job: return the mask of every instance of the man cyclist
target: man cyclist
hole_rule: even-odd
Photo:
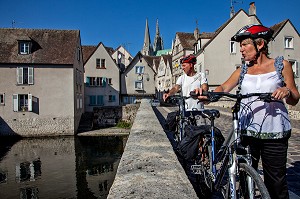
[[[177,80],[175,85],[168,93],[164,93],[163,98],[164,102],[169,96],[176,94],[181,88],[181,94],[186,97],[190,96],[190,92],[200,87],[203,91],[207,91],[208,90],[208,86],[207,79],[205,76],[205,74],[201,72],[197,73],[195,70],[194,66],[196,63],[196,58],[194,55],[190,54],[180,59],[180,63],[182,68],[184,72],[184,74],[180,76]],[[198,101],[200,100],[196,99],[190,98],[186,100],[186,107],[185,105],[186,110],[190,111],[191,110],[201,110],[204,108],[203,103]]]

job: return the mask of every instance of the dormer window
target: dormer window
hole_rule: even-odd
[[[32,44],[28,41],[19,41],[19,54],[26,55],[26,54],[30,54],[30,44]]]

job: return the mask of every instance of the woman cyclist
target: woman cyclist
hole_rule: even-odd
[[[291,64],[282,57],[278,57],[274,59],[269,57],[268,44],[272,37],[274,31],[264,26],[255,24],[251,24],[243,27],[230,39],[240,43],[240,51],[246,63],[243,67],[236,69],[229,78],[222,84],[213,91],[218,92],[229,92],[238,85],[241,94],[254,93],[272,93],[272,97],[277,100],[284,101],[290,105],[296,105],[299,100],[299,93],[296,87]],[[287,158],[288,140],[291,135],[291,126],[287,110],[284,103],[273,102],[269,103],[265,103],[261,101],[256,101],[249,107],[241,107],[240,118],[240,123],[243,136],[245,142],[249,143],[252,156],[252,166],[257,170],[259,160],[261,157],[263,167],[264,177],[264,181],[272,199],[281,198],[289,198],[286,176],[286,166]],[[243,99],[242,104],[247,104],[255,99]],[[197,88],[195,93],[202,93],[201,88]],[[199,100],[206,97],[200,96]]]

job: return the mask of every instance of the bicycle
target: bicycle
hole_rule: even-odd
[[[241,137],[238,123],[239,121],[238,115],[241,107],[241,103],[242,99],[257,96],[257,100],[262,100],[266,102],[276,101],[271,98],[271,93],[254,93],[243,95],[239,93],[233,94],[222,92],[206,92],[202,95],[207,95],[210,102],[215,102],[224,97],[235,102],[231,109],[232,110],[233,128],[219,150],[216,150],[214,121],[217,117],[214,112],[209,111],[203,112],[201,116],[210,120],[211,131],[209,136],[202,136],[203,143],[199,148],[198,153],[194,161],[195,164],[191,166],[192,172],[200,176],[203,181],[204,189],[208,189],[211,193],[216,192],[221,193],[221,197],[226,198],[260,198],[269,199],[270,196],[262,179],[255,169],[250,165],[252,164],[250,150],[248,146],[243,146],[241,142]],[[191,93],[192,96],[196,96],[195,93]]]
[[[178,111],[174,112],[171,113],[176,116],[175,123],[176,125],[174,129],[174,140],[178,143],[184,138],[185,134],[185,127],[189,125],[198,126],[197,121],[199,121],[202,113],[202,110],[195,110],[187,111],[185,107],[185,100],[186,100],[193,97],[192,96],[188,96],[174,95],[168,97],[167,102],[170,103],[176,104],[178,107]]]

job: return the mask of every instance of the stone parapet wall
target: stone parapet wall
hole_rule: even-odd
[[[132,127],[121,159],[118,168],[114,182],[109,192],[108,199],[123,198],[190,198],[188,199],[198,198],[181,165],[178,160],[168,139],[166,134],[163,129],[149,102],[145,100],[142,100]]]
[[[137,111],[139,108],[140,104],[128,104],[124,106],[122,106],[122,120],[127,121],[125,122],[133,123],[135,119]]]
[[[56,117],[58,118],[36,118],[18,119],[6,120],[4,121],[1,117],[0,122],[0,135],[19,135],[23,137],[49,136],[73,135],[74,135],[74,118],[62,118]]]

